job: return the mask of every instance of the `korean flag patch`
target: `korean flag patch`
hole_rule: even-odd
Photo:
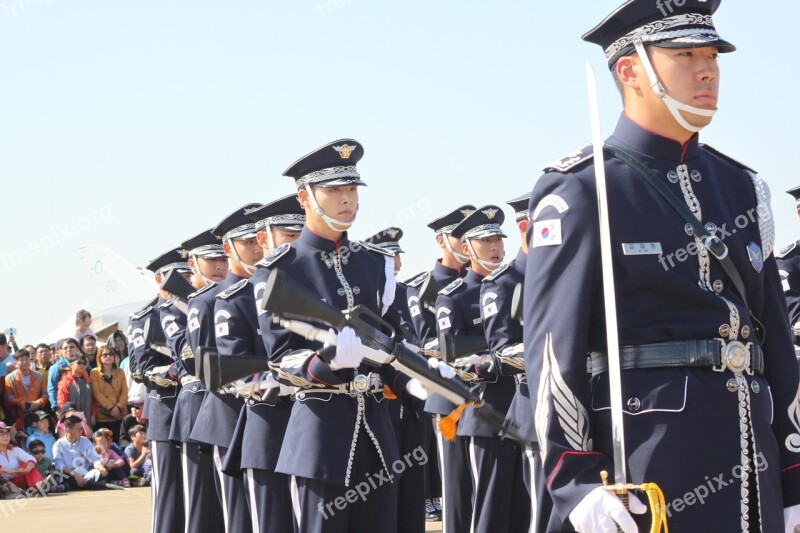
[[[450,322],[449,317],[443,317],[438,320],[439,328],[442,330],[447,329],[451,327],[451,323]]]
[[[223,322],[223,323],[216,324],[215,329],[215,336],[218,337],[223,337],[228,335],[229,333],[229,327],[227,322]]]
[[[561,219],[548,219],[534,222],[532,233],[532,247],[557,246],[562,244]]]

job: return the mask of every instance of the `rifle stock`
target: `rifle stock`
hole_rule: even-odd
[[[488,346],[485,337],[481,336],[457,335],[449,335],[442,333],[439,337],[439,346],[442,358],[446,363],[451,364],[457,359],[478,353],[487,350]]]

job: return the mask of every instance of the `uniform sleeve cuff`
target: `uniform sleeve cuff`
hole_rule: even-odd
[[[312,380],[327,385],[337,385],[346,383],[340,379],[329,366],[314,354],[311,358],[308,367],[308,373]]]

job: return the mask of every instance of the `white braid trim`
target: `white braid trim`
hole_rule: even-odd
[[[774,219],[771,208],[771,193],[768,184],[756,173],[748,170],[756,194],[759,229],[762,243],[762,253],[765,260],[774,252],[775,232]]]
[[[384,256],[385,262],[385,273],[386,281],[381,300],[382,304],[382,310],[381,315],[383,316],[394,301],[396,290],[396,280],[394,272],[394,258],[389,256]]]

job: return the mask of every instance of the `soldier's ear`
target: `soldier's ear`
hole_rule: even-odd
[[[462,241],[461,246],[461,253],[467,256],[471,256],[470,249],[467,243]]]
[[[444,241],[444,236],[440,234],[436,236],[437,243],[442,250],[445,250],[446,248]],[[800,215],[800,210],[798,212]]]
[[[636,92],[637,94],[641,92],[643,86],[642,83],[647,83],[647,78],[641,62],[636,55],[622,57],[618,60],[615,66],[615,73],[618,80],[623,89],[626,87]]]
[[[298,189],[298,201],[303,209],[308,209],[308,201],[309,203],[308,191],[304,188]]]
[[[525,219],[519,221],[517,224],[519,230],[523,236],[525,235],[529,226],[529,221],[526,217]]]
[[[230,243],[226,240],[227,241],[223,241],[223,252],[224,252],[226,256],[231,257],[232,255],[232,251]]]

